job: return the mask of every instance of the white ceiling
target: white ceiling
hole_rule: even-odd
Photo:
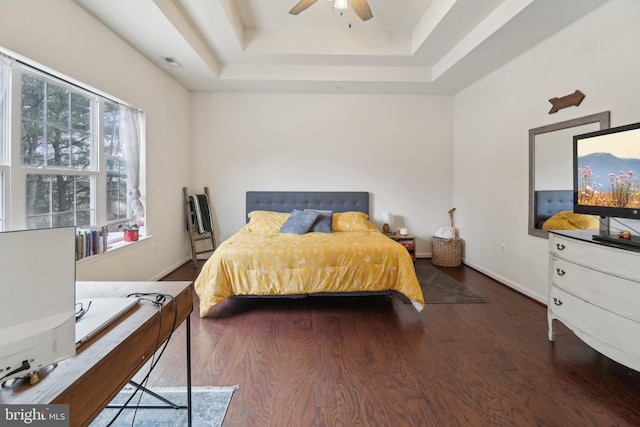
[[[368,0],[374,18],[364,23],[350,10],[342,15],[332,8],[332,1],[320,0],[296,17],[287,13],[299,0],[74,0],[191,91],[256,91],[350,93],[454,93],[509,61],[609,0]],[[178,68],[168,67],[164,57],[172,57],[183,66]]]

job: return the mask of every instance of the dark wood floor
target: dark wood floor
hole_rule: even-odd
[[[556,342],[547,341],[546,308],[468,267],[460,266],[443,270],[489,300],[489,304],[431,304],[419,313],[396,297],[324,298],[261,300],[232,300],[225,304],[215,318],[200,319],[197,315],[198,299],[191,317],[193,386],[238,384],[223,426],[519,426],[640,426],[640,373],[626,368],[595,352],[558,322]],[[158,386],[186,385],[184,339],[185,327],[181,326],[157,367],[150,384]],[[191,280],[198,274],[189,262],[164,280]]]

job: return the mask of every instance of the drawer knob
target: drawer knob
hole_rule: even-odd
[[[557,275],[559,276],[563,276],[567,273],[565,271],[559,268],[556,268]]]
[[[566,246],[565,245],[560,243],[556,243],[556,245],[557,249],[561,251],[562,250],[564,250]]]
[[[553,300],[554,300],[554,304],[557,306],[559,306],[563,304],[564,303],[560,300],[554,297]]]

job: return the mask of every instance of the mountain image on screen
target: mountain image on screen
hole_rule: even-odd
[[[588,155],[578,157],[578,202],[582,205],[619,207],[624,208],[640,208],[640,158],[620,158],[608,153],[593,153]]]

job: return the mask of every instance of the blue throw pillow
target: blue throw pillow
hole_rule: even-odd
[[[290,233],[302,235],[309,231],[320,214],[316,212],[296,210],[298,209],[292,211],[288,218],[284,222],[280,229],[280,233]]]
[[[329,210],[323,210],[305,209],[305,211],[312,212],[317,212],[319,215],[317,219],[309,231],[314,232],[332,233],[333,211]]]

